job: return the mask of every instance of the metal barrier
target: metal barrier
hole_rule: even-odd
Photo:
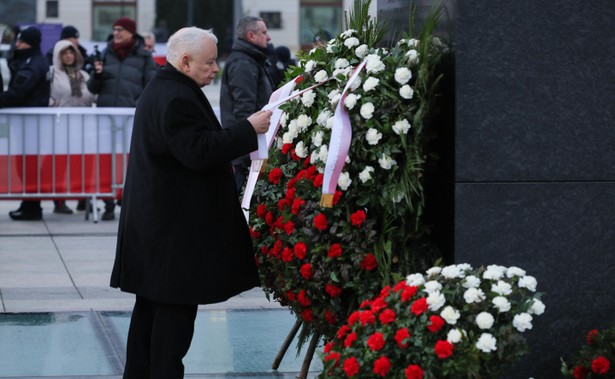
[[[113,198],[120,199],[125,175],[135,108],[76,108],[12,108],[0,109],[0,199],[91,199],[93,222],[98,222],[98,211],[95,204],[97,199]],[[86,209],[85,216],[87,221],[90,212]]]

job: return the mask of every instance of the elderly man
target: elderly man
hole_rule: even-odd
[[[182,361],[190,346],[198,304],[217,303],[259,285],[259,280],[249,230],[240,207],[232,173],[231,160],[257,148],[257,135],[267,132],[271,111],[260,111],[222,129],[201,87],[210,84],[218,72],[216,37],[209,31],[191,27],[178,30],[168,41],[167,64],[159,70],[143,92],[136,109],[123,201],[120,215],[116,257],[111,279],[111,286],[137,295],[129,330],[124,378],[183,378],[184,369]]]

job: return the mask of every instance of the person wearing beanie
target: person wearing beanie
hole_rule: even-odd
[[[71,42],[79,51],[79,52],[84,59],[82,61],[82,69],[87,69],[87,63],[86,59],[88,55],[87,56],[87,51],[84,47],[79,44],[79,40],[80,34],[77,28],[71,25],[67,25],[62,28],[60,36],[60,40],[67,40]],[[50,66],[54,65],[53,64],[53,57],[54,47],[47,51],[46,57]]]
[[[7,91],[0,93],[0,108],[11,107],[48,107],[50,93],[50,87],[47,75],[49,68],[49,64],[41,52],[40,48],[41,40],[41,32],[37,27],[31,26],[21,30],[17,36],[13,56],[9,64],[11,75]],[[41,202],[37,200],[22,201],[19,209],[9,212],[9,216],[14,220],[42,220],[42,213]],[[17,175],[23,175],[20,170]]]
[[[98,94],[97,107],[135,107],[142,91],[150,80],[154,77],[157,67],[150,52],[144,48],[144,39],[136,33],[136,22],[128,17],[122,17],[113,22],[113,38],[107,44],[101,55],[102,60],[94,63],[94,73],[87,82],[87,87],[91,93]],[[113,199],[105,199],[105,210],[101,218],[103,220],[115,220],[115,203]]]

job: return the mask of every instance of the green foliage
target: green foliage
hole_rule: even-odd
[[[594,329],[588,332],[585,339],[585,343],[579,351],[571,355],[568,362],[562,360],[561,372],[567,378],[584,379],[615,378],[615,327],[611,327],[604,330],[600,330]]]

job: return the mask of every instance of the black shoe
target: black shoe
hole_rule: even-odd
[[[105,221],[114,220],[115,220],[115,215],[114,210],[105,210],[105,211],[102,216],[101,219]]]
[[[66,204],[62,204],[54,207],[53,213],[60,214],[67,214],[65,215],[73,214],[73,212]]]
[[[85,211],[86,207],[86,203],[85,200],[79,200],[76,209],[78,211]]]
[[[42,211],[26,211],[21,209],[17,209],[19,210],[9,212],[9,215],[11,219],[16,220],[31,221],[35,221],[42,220]]]

